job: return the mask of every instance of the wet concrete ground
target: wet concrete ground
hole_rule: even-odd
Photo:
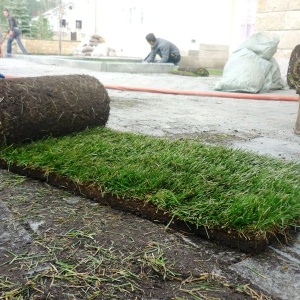
[[[241,148],[252,151],[291,161],[300,161],[300,136],[294,134],[294,129],[299,103],[293,102],[250,100],[189,96],[144,93],[140,92],[127,92],[115,90],[108,90],[111,100],[111,112],[107,126],[116,130],[138,132],[161,137],[166,136],[195,135],[211,137],[205,140],[210,143],[221,143],[230,147]],[[292,246],[274,246],[269,248],[267,252],[244,260],[231,266],[233,271],[255,284],[278,299],[300,299],[299,291],[300,287],[300,234]],[[84,69],[62,67],[58,65],[45,65],[14,58],[1,59],[0,73],[18,76],[31,76],[81,74],[87,74],[97,77],[102,84],[109,84],[192,90],[211,90],[219,78],[214,76],[208,77],[188,77],[166,74],[136,74],[97,72]],[[295,90],[273,91],[278,94],[295,94]]]

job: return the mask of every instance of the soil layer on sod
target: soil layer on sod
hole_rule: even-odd
[[[244,236],[235,230],[228,230],[220,228],[210,228],[203,226],[197,227],[193,224],[190,224],[173,217],[167,212],[146,201],[142,201],[128,198],[127,199],[119,198],[115,196],[107,194],[103,197],[101,190],[92,182],[81,183],[79,184],[68,178],[51,172],[46,174],[43,170],[25,167],[14,164],[9,164],[4,160],[0,158],[0,167],[4,169],[9,169],[9,171],[35,179],[46,182],[51,185],[88,198],[103,204],[122,211],[131,213],[138,216],[152,221],[157,223],[161,223],[170,228],[180,231],[191,233],[214,242],[246,253],[257,254],[265,250],[267,246],[276,240],[277,241],[286,242],[293,233],[292,229],[288,228],[283,232],[275,234],[256,234]]]

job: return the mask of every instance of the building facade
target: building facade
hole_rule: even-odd
[[[256,31],[263,31],[278,35],[280,40],[277,52],[274,56],[279,63],[282,75],[286,76],[290,56],[292,51],[300,42],[300,0],[290,0],[286,1],[278,0],[258,0],[257,5],[256,21],[255,25]]]
[[[182,56],[190,58],[192,64],[196,63],[198,67],[222,67],[226,62],[229,52],[233,50],[254,31],[256,0],[187,0],[183,3],[154,0],[112,0],[108,1],[98,0],[80,0],[66,1],[62,0],[60,6],[44,14],[52,26],[54,32],[64,40],[75,40],[80,41],[93,34],[100,34],[110,46],[114,48],[119,55],[135,57],[145,57],[150,49],[145,39],[146,34],[153,32],[156,36],[170,40],[181,50]],[[206,58],[211,55],[210,61]],[[217,65],[211,65],[214,61]]]

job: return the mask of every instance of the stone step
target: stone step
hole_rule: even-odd
[[[265,292],[269,293],[279,300],[300,300],[299,290],[300,292],[300,233],[299,233],[292,244],[288,246],[283,245],[269,246],[269,250],[257,256],[249,258],[231,266],[230,268]]]

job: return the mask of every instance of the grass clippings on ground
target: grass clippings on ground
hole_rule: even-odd
[[[17,227],[25,228],[30,238],[17,246],[18,234],[12,234],[12,240],[2,239],[0,250],[0,299],[13,300],[58,299],[62,300],[79,299],[93,299],[97,300],[124,299],[132,300],[141,299],[174,299],[181,300],[208,299],[212,300],[223,299],[242,300],[259,299],[264,300],[271,299],[257,290],[246,281],[230,273],[227,263],[214,254],[224,251],[224,248],[200,242],[195,247],[187,243],[174,231],[167,229],[162,226],[120,211],[115,210],[37,181],[8,172],[1,171],[0,178],[1,199],[11,213],[11,217],[6,217],[4,224],[9,223],[12,231]],[[230,259],[243,259],[244,255],[229,251]]]

